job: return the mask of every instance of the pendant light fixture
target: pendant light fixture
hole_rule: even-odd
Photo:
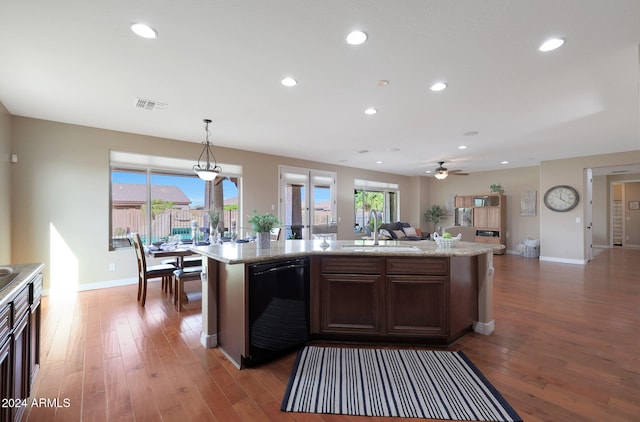
[[[209,139],[210,137],[209,125],[212,121],[209,119],[202,119],[205,124],[206,137],[205,142],[203,142],[204,147],[198,159],[198,163],[193,168],[196,174],[204,181],[211,181],[215,179],[218,174],[223,170],[218,166],[212,151],[213,146]],[[206,158],[206,162],[202,162],[203,157]]]

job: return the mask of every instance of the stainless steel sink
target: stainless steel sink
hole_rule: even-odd
[[[0,290],[1,290],[8,286],[19,274],[14,272],[12,267],[8,267],[4,266],[6,267],[0,267]]]

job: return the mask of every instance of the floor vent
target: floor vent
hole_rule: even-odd
[[[137,98],[135,102],[135,107],[141,109],[150,111],[155,110],[164,110],[168,105],[165,103],[158,102],[154,100],[150,100],[141,98]]]

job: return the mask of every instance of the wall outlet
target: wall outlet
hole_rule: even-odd
[[[116,271],[116,264],[114,263],[109,263],[109,264],[108,268],[110,272],[112,272]]]

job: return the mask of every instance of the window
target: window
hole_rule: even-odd
[[[376,214],[379,222],[386,223],[399,221],[399,192],[397,184],[359,180],[355,180],[354,201],[354,233],[370,234],[370,220],[371,210],[376,210]]]
[[[238,231],[239,195],[240,178],[235,176],[224,176],[216,178],[213,182],[206,182],[197,177],[190,169],[191,162],[185,160],[163,159],[158,162],[152,158],[161,158],[111,151],[110,244],[111,249],[129,246],[129,237],[131,232],[139,232],[144,243],[168,240],[169,236],[178,236],[183,240],[192,240],[192,224],[197,227],[196,236],[197,240],[209,240],[209,221],[207,210],[216,208],[222,210],[222,217],[219,226],[227,236],[233,236]]]

